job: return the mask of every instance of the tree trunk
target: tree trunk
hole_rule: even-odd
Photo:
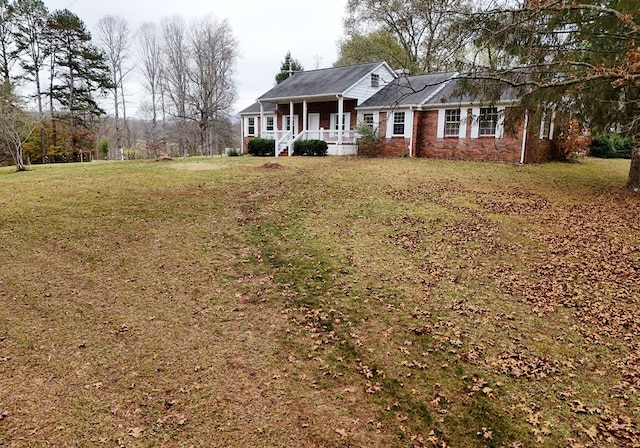
[[[626,187],[635,191],[640,191],[640,139],[636,138],[634,147],[632,151],[631,164],[627,183]]]

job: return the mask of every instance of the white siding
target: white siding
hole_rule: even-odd
[[[344,96],[348,98],[357,98],[359,103],[360,103],[371,97],[373,95],[394,79],[394,74],[389,71],[385,65],[382,65],[367,75],[359,82],[347,91],[345,92]],[[376,88],[371,87],[371,74],[375,74],[379,75],[379,86]]]

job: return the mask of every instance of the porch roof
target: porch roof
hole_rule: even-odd
[[[334,98],[338,95],[343,95],[358,82],[382,65],[387,65],[384,61],[370,63],[299,72],[279,84],[261,96],[257,101],[264,102],[284,102],[299,99],[313,99],[320,100],[330,98]]]
[[[260,114],[260,103],[256,102],[239,112],[239,115],[253,115]],[[265,114],[272,114],[276,112],[276,104],[264,102],[263,105],[263,110]]]

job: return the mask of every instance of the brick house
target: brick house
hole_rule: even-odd
[[[290,155],[293,142],[302,139],[319,139],[327,141],[331,155],[357,155],[357,134],[354,130],[357,124],[364,123],[376,129],[382,138],[381,155],[442,158],[450,159],[502,161],[516,163],[534,163],[557,158],[557,149],[553,139],[554,127],[551,113],[536,113],[531,115],[517,107],[518,99],[510,89],[502,89],[491,95],[491,99],[483,99],[481,95],[472,95],[462,88],[463,82],[453,72],[411,76],[395,73],[385,61],[342,67],[338,67],[297,73],[261,96],[255,104],[240,112],[242,123],[243,153],[249,140],[258,136],[276,139],[276,156]]]

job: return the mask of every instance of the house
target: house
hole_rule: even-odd
[[[249,140],[256,137],[276,139],[276,156],[291,155],[293,144],[299,139],[319,139],[327,141],[330,155],[357,155],[357,134],[353,129],[360,123],[368,124],[377,130],[382,138],[381,155],[455,159],[503,161],[517,163],[532,163],[555,159],[557,151],[553,138],[554,130],[552,112],[531,114],[517,107],[518,99],[513,90],[504,88],[491,95],[472,95],[455,72],[450,72],[411,76],[395,72],[385,61],[302,72],[297,73],[261,96],[255,104],[240,112],[242,121],[243,153]]]

